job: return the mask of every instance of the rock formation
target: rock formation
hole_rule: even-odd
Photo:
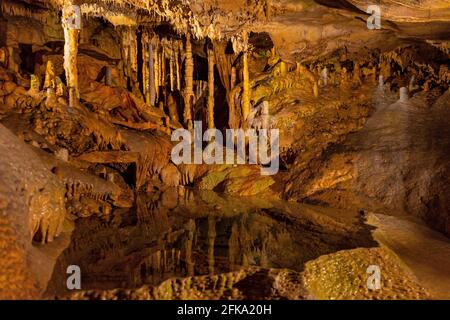
[[[416,299],[449,297],[438,292],[450,292],[449,274],[438,266],[450,261],[450,155],[450,104],[450,6],[448,1],[380,1],[380,21],[372,17],[365,1],[291,0],[176,1],[54,0],[5,0],[0,3],[0,243],[2,251],[0,272],[0,298],[149,299],[281,299]],[[363,287],[369,263],[387,269],[383,291],[373,291]],[[73,293],[65,285],[67,265],[76,263],[83,271],[83,290]],[[269,151],[280,163],[275,175],[260,174],[270,165],[250,151]],[[194,161],[181,163],[173,158],[176,137],[187,137],[184,157]],[[268,130],[279,132],[279,148],[267,142]],[[439,248],[438,257],[431,258],[421,243]],[[203,161],[203,148],[214,153],[217,163]],[[411,237],[404,247],[396,244]],[[261,135],[258,147],[253,143]]]

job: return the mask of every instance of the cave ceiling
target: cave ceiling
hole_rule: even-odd
[[[283,59],[293,61],[306,61],[313,55],[318,56],[327,54],[338,48],[346,46],[349,51],[358,51],[361,47],[376,48],[382,50],[390,50],[402,43],[421,42],[427,41],[447,48],[450,34],[450,1],[445,0],[433,1],[408,1],[404,0],[394,1],[378,1],[381,9],[382,28],[376,32],[368,32],[366,21],[369,16],[366,12],[368,1],[341,0],[337,1],[325,0],[234,0],[227,1],[197,0],[180,0],[142,1],[138,0],[118,1],[73,1],[73,4],[80,4],[83,15],[103,18],[116,26],[124,25],[128,26],[169,24],[176,33],[184,34],[189,30],[195,38],[228,39],[239,38],[242,31],[265,32],[269,34]],[[8,0],[3,3],[4,11],[19,15],[25,12],[31,15],[44,15],[47,10],[59,10],[64,5],[64,0]]]

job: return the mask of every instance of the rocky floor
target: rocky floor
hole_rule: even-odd
[[[377,214],[370,214],[368,220],[371,225],[375,226],[374,237],[383,247],[397,255],[406,267],[413,273],[424,288],[429,292],[430,296],[436,299],[450,299],[450,254],[449,239],[441,234],[426,227],[419,221],[415,220],[411,221],[411,217],[406,216],[400,217],[395,217]]]

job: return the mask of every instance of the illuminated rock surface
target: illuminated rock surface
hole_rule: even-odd
[[[366,1],[291,0],[73,1],[80,9],[80,19],[63,0],[7,0],[0,3],[0,250],[0,298],[141,299],[417,299],[450,298],[450,116],[450,3],[446,1],[380,1],[381,26],[369,29]],[[280,165],[275,175],[261,175],[262,161],[224,164],[178,163],[170,155],[177,142],[170,137],[178,129],[195,129],[195,121],[202,122],[203,134],[207,128],[248,130],[279,129]],[[68,265],[80,266],[82,291],[70,292],[66,286]],[[367,289],[368,267],[375,265],[381,270],[381,290]]]

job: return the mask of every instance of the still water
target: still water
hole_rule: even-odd
[[[232,197],[209,191],[184,191],[181,195],[179,190],[171,189],[165,191],[138,195],[135,208],[129,209],[118,209],[106,217],[94,217],[78,219],[68,247],[58,258],[48,290],[52,292],[62,292],[66,290],[67,269],[68,265],[79,265],[82,277],[82,289],[136,288],[145,284],[157,285],[167,278],[197,275],[218,274],[252,266],[259,266],[267,268],[285,268],[301,271],[304,263],[322,255],[345,249],[374,246],[369,227],[356,212],[352,212],[276,200],[250,197]]]

